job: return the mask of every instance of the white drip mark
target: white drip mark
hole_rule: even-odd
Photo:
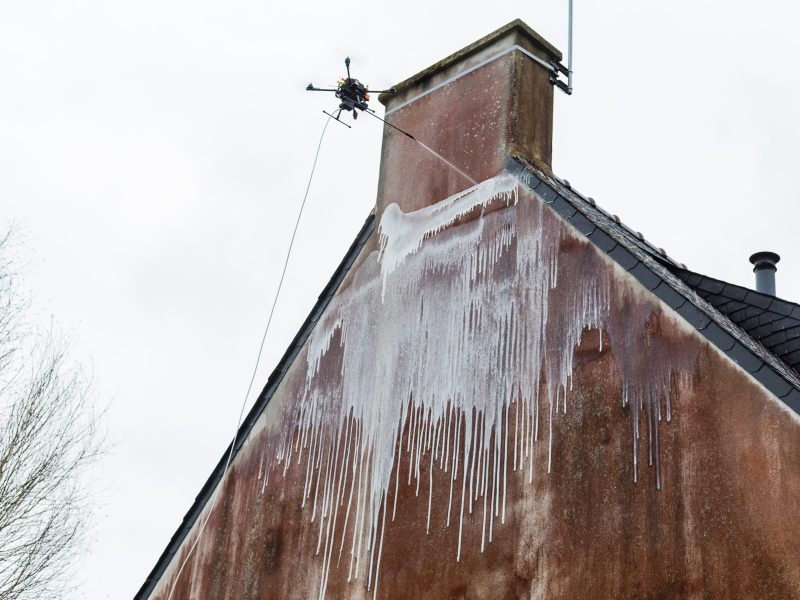
[[[442,493],[448,493],[445,527],[453,523],[454,486],[461,485],[455,560],[461,560],[465,511],[472,515],[474,501],[482,512],[480,552],[495,538],[494,520],[507,521],[509,470],[532,482],[540,418],[547,418],[547,473],[558,467],[555,421],[586,401],[574,373],[574,352],[586,330],[597,330],[601,354],[606,335],[623,380],[622,406],[630,411],[633,481],[638,481],[640,418],[646,418],[648,462],[654,466],[656,487],[662,487],[659,453],[660,402],[665,398],[665,421],[671,421],[671,378],[687,367],[667,360],[638,362],[625,356],[642,356],[642,330],[655,305],[618,278],[611,267],[587,269],[584,262],[571,263],[569,253],[560,255],[561,242],[570,234],[540,201],[519,203],[516,181],[506,173],[428,207],[406,215],[394,204],[386,208],[380,220],[380,250],[353,269],[353,283],[335,295],[305,346],[305,383],[301,400],[290,410],[272,458],[264,457],[258,471],[265,487],[272,464],[282,462],[285,475],[292,453],[305,460],[301,505],[311,504],[310,521],[318,525],[317,552],[323,555],[319,598],[324,600],[336,540],[339,546],[337,566],[349,539],[348,581],[359,580],[365,563],[364,583],[376,598],[387,520],[396,518],[401,476],[418,496],[423,477],[428,477],[426,531],[435,526],[436,504]],[[508,207],[454,226],[458,221],[499,201]],[[437,492],[434,470],[447,473],[449,492]],[[625,319],[613,318],[611,305],[618,301],[626,305]],[[344,512],[343,524],[337,524],[340,505]],[[393,489],[391,518],[386,510]]]

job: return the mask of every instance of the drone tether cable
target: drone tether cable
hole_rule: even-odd
[[[246,405],[254,384],[267,336],[283,284],[301,218],[308,196],[325,132],[332,117],[329,115],[325,122],[316,151],[304,196],[296,220],[278,285],[259,347],[255,364],[241,408],[236,427],[222,474],[210,508],[196,536],[173,581],[167,600],[171,600],[183,569],[192,555],[216,506],[217,501],[220,495],[224,478],[231,463]]]

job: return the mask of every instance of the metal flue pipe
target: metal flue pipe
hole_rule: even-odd
[[[775,274],[777,270],[776,265],[780,261],[780,256],[774,252],[766,251],[761,251],[750,256],[749,260],[754,266],[753,270],[756,275],[756,291],[775,296],[776,292]]]

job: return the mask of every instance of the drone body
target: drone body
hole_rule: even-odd
[[[358,80],[348,76],[347,78],[340,79],[337,83],[337,90],[334,95],[341,100],[339,107],[340,110],[353,111],[353,119],[357,118],[357,110],[368,110],[369,93],[367,87]]]
[[[347,72],[347,77],[339,79],[336,88],[317,88],[310,82],[306,88],[309,91],[316,91],[333,92],[336,98],[340,100],[338,111],[334,114],[324,112],[334,119],[349,127],[351,127],[339,119],[342,111],[347,111],[352,112],[354,120],[358,115],[358,111],[367,112],[378,118],[374,111],[368,105],[370,92],[367,85],[352,77],[350,73],[350,57],[345,58],[345,64]],[[394,88],[387,90],[380,90],[375,93],[395,93]]]

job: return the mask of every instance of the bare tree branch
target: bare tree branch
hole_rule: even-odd
[[[70,363],[65,342],[59,340],[52,329],[43,330],[28,320],[30,300],[18,291],[18,279],[9,250],[11,233],[0,234],[0,600],[22,600],[60,597],[70,590],[69,574],[85,533],[89,511],[82,480],[88,467],[99,457],[101,442],[87,382],[80,369]]]

